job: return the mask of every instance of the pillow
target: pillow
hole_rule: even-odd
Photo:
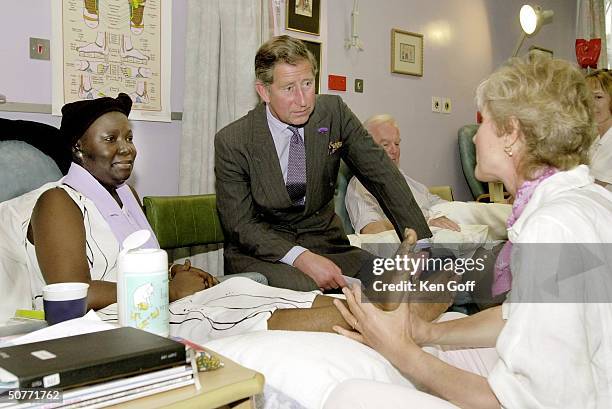
[[[9,257],[6,253],[4,247],[0,244],[0,287],[2,290],[2,301],[0,304],[0,323],[12,317],[17,309],[32,309],[30,277],[27,273],[27,267]]]
[[[63,176],[55,161],[33,146],[21,141],[10,140],[8,141],[0,141],[0,173],[0,202],[16,197],[33,190],[48,182],[59,180]]]
[[[393,258],[400,244],[399,238],[394,229],[382,232],[370,234],[360,234],[362,233],[352,234],[347,236],[351,245],[357,247],[361,248],[379,257],[388,258]]]
[[[471,258],[479,247],[484,246],[485,248],[489,247],[487,240],[489,228],[484,225],[470,225],[460,224],[461,231],[459,232],[452,230],[433,227],[431,229],[433,236],[434,247],[437,244],[441,245],[446,249],[452,251],[456,257]]]
[[[461,232],[433,227],[431,229],[433,236],[430,241],[434,244],[440,244],[445,248],[452,251],[457,257],[472,257],[476,249],[481,246],[488,247],[496,242],[487,243],[489,228],[484,225],[468,225],[460,224]],[[399,239],[394,229],[374,234],[352,234],[348,236],[350,244],[370,252],[378,257],[393,258],[399,246]]]
[[[506,221],[510,215],[512,207],[510,204],[469,202],[462,202],[454,201],[439,204],[432,206],[431,211],[438,212],[461,225],[483,225],[488,227],[488,234],[487,241],[507,240],[507,236]]]
[[[402,385],[412,385],[381,354],[366,346],[340,335],[328,333],[290,331],[258,331],[215,340],[205,344],[206,347],[239,363],[264,374],[266,383],[308,408],[321,408],[332,390],[339,384],[348,379],[366,379]]]

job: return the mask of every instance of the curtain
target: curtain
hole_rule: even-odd
[[[180,178],[179,195],[214,193],[214,137],[217,131],[245,114],[256,105],[258,100],[254,87],[254,57],[259,46],[269,38],[273,29],[272,0],[188,0],[187,9],[188,16],[185,52],[185,85],[179,174]],[[218,246],[199,246],[176,250],[169,256],[176,262],[181,262],[183,258],[189,257],[194,265],[204,269],[214,275],[223,275],[222,249]]]
[[[604,10],[605,20],[605,35],[606,43],[605,46],[607,47],[602,49],[606,51],[607,63],[609,63],[605,66],[602,66],[602,68],[609,68],[610,63],[612,55],[612,39],[610,38],[612,33],[612,0],[604,0],[604,4],[605,12]]]
[[[576,39],[582,39],[589,40],[595,38],[601,38],[601,52],[597,64],[597,68],[607,68],[608,59],[607,54],[606,28],[605,23],[605,2],[609,2],[609,0],[577,0]]]

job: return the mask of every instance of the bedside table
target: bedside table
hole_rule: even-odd
[[[197,392],[195,386],[191,385],[173,390],[152,395],[113,406],[118,408],[141,409],[168,407],[177,409],[184,408],[197,408],[201,409],[224,408],[244,409],[255,408],[254,396],[262,392],[265,380],[263,375],[253,370],[244,367],[214,352],[207,349],[213,356],[217,356],[224,363],[224,367],[213,371],[199,373],[199,378],[202,388]]]

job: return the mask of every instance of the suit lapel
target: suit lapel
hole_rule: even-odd
[[[279,201],[287,207],[291,205],[291,200],[287,192],[274,142],[268,126],[266,114],[265,104],[261,103],[255,110],[253,120],[253,128],[251,144],[251,150],[253,153],[253,161],[255,168],[255,174],[259,179],[259,184],[265,192],[267,197],[272,198],[275,202]]]
[[[307,184],[306,193],[306,205],[305,212],[307,213],[319,207],[319,200],[321,189],[325,189],[328,187],[319,186],[321,181],[324,168],[325,160],[328,154],[329,136],[330,123],[329,122],[329,115],[327,111],[316,109],[320,105],[317,104],[313,113],[304,130],[304,135],[306,154]],[[329,132],[319,132],[319,128],[327,128]]]

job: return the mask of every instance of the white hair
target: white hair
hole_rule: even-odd
[[[379,114],[372,116],[366,120],[363,124],[368,131],[374,127],[384,124],[389,124],[399,130],[399,127],[394,117],[388,114]]]

